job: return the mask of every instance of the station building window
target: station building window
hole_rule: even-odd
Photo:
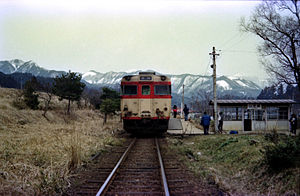
[[[287,120],[288,118],[288,107],[268,107],[267,110],[267,115],[269,120]]]
[[[286,107],[279,107],[279,119],[282,120],[287,120],[288,118],[288,108]]]
[[[240,107],[221,107],[220,110],[220,112],[223,112],[224,117],[224,121],[231,121],[242,120],[242,108]]]
[[[265,120],[264,110],[253,110],[253,118],[252,119],[257,121],[261,121]]]
[[[279,108],[277,107],[268,107],[267,110],[267,118],[270,120],[277,120],[278,118]]]

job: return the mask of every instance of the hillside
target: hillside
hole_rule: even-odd
[[[70,116],[65,116],[65,102],[60,102],[55,97],[51,105],[51,109],[47,114],[48,120],[42,116],[43,111],[26,109],[20,110],[14,107],[13,103],[20,94],[20,90],[0,88],[0,136],[1,140],[0,145],[0,195],[60,195],[68,184],[68,180],[72,171],[89,160],[92,155],[100,151],[104,146],[118,144],[119,140],[112,136],[113,130],[122,129],[118,119],[110,119],[107,124],[103,126],[103,120],[100,114],[87,108],[85,109],[78,109],[76,104],[72,104],[72,112]],[[43,103],[39,105],[43,108]]]

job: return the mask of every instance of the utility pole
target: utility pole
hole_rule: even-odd
[[[181,110],[181,118],[183,118],[183,114],[184,100],[184,85],[183,83],[183,88],[182,97]]]
[[[213,52],[208,54],[213,56],[213,65],[211,65],[211,68],[213,68],[213,87],[214,103],[214,123],[215,131],[217,131],[217,120],[218,122],[217,115],[217,102],[216,85],[216,56],[219,56],[219,54],[216,54],[215,49],[215,47],[213,47]]]

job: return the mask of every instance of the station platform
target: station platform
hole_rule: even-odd
[[[204,132],[201,125],[197,126],[191,122],[189,121],[185,121],[184,119],[174,118],[170,118],[169,122],[169,126],[167,132],[168,134],[181,135],[204,135]],[[258,134],[265,134],[271,131],[239,131],[238,133],[239,135]],[[292,135],[289,130],[285,130],[287,131],[277,131],[278,134]],[[297,134],[295,135],[300,135],[300,129],[297,129],[296,132]],[[226,130],[222,133],[225,134],[229,134],[229,133],[228,129],[226,132]],[[215,133],[210,131],[209,134],[215,134]]]
[[[204,134],[204,131],[201,129],[195,126],[192,122],[188,121],[186,121],[183,119],[176,118],[171,118],[169,121],[169,127],[167,133],[170,134],[184,134],[193,135]]]

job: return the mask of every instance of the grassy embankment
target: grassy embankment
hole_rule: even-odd
[[[271,146],[275,144],[270,141],[266,140],[263,135],[211,135],[205,136],[188,137],[183,139],[177,138],[169,138],[170,148],[182,155],[180,157],[188,167],[201,177],[211,182],[216,183],[225,191],[233,195],[280,195],[289,193],[296,194],[294,193],[300,194],[300,165],[278,171],[270,171],[267,166],[264,160],[265,146]],[[281,140],[286,139],[287,136],[280,136]]]
[[[99,113],[89,109],[78,109],[76,104],[72,105],[73,110],[70,116],[65,115],[65,110],[66,102],[59,102],[55,96],[51,105],[52,109],[48,111],[47,116],[48,120],[42,116],[43,111],[26,109],[20,110],[13,106],[13,102],[19,94],[19,90],[0,88],[0,190],[0,195],[51,195],[60,194],[68,185],[68,181],[72,170],[89,160],[91,156],[102,149],[107,145],[117,145],[120,141],[114,137],[112,137],[113,131],[120,128],[119,118],[110,121],[105,125],[103,125],[103,119]]]

